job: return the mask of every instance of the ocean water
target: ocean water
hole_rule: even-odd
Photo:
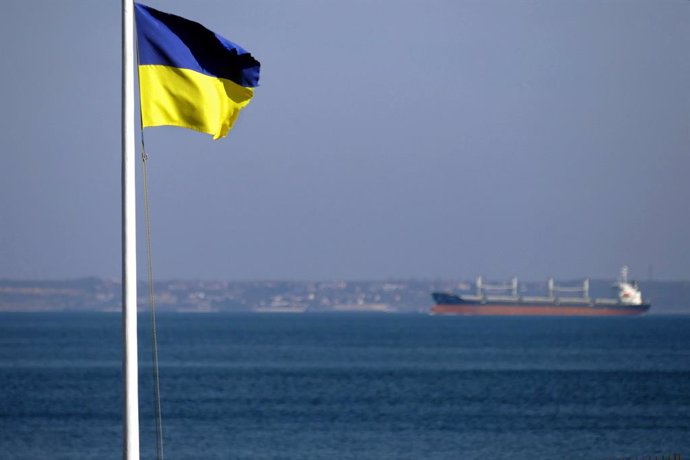
[[[291,315],[171,314],[158,316],[165,457],[169,459],[509,459],[624,459],[675,453],[690,459],[690,317],[652,316],[633,318],[477,318],[366,314]],[[119,314],[0,314],[0,459],[121,459],[121,335]],[[155,458],[155,446],[148,318],[140,316],[141,458]]]

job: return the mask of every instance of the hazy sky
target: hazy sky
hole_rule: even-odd
[[[634,276],[690,280],[690,1],[681,0],[620,1],[302,0],[148,0],[150,6],[193,19],[248,49],[262,64],[261,85],[228,138],[216,142],[202,134],[175,128],[147,128],[155,278],[248,279],[306,279],[469,278],[481,273],[490,278],[615,277],[621,265],[628,264]],[[0,51],[3,63],[0,88],[0,278],[69,278],[90,275],[120,277],[120,0],[4,0],[0,24]],[[139,238],[140,278],[144,276],[144,240]]]

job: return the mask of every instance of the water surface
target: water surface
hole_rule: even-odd
[[[690,456],[690,318],[667,316],[628,318],[470,318],[415,315],[351,314],[297,315],[171,314],[158,317],[166,459],[352,459],[561,458],[582,459],[639,457],[673,452]],[[119,314],[0,314],[0,459],[121,459],[121,335]],[[148,319],[143,315],[140,319],[140,369],[142,458],[155,458]]]

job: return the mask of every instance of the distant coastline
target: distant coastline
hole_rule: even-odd
[[[172,280],[155,282],[156,308],[162,312],[246,312],[267,313],[352,312],[427,313],[432,304],[431,291],[466,292],[471,289],[470,281],[430,280],[339,281],[226,281]],[[112,311],[119,312],[121,307],[121,285],[119,280],[90,277],[70,280],[0,280],[0,312]],[[650,281],[641,283],[644,296],[652,301],[651,314],[690,314],[690,281]],[[592,295],[604,297],[611,295],[610,287],[614,280],[590,280]],[[521,293],[537,293],[544,289],[544,282],[521,282]],[[139,309],[147,308],[146,284],[139,282]]]

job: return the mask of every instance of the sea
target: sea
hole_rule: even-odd
[[[648,316],[628,318],[507,318],[432,316],[417,314],[169,314],[157,317],[164,456],[168,459],[637,459],[673,456],[690,459],[690,316]],[[1,313],[0,318],[0,459],[122,459],[121,316],[113,313]],[[156,459],[150,318],[139,316],[141,459]]]

